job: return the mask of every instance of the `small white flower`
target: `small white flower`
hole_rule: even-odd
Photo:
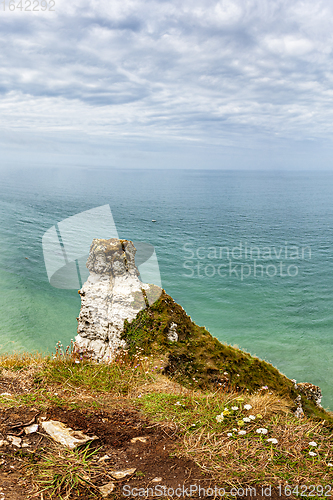
[[[216,416],[216,420],[219,424],[220,423],[224,420],[224,418],[223,414],[218,415]]]
[[[232,437],[233,435],[233,434],[229,432],[230,433],[227,433],[228,438],[229,437]]]
[[[249,415],[248,419],[249,418],[251,420],[255,420],[256,417],[253,415]]]
[[[238,434],[241,435],[245,435],[246,433],[246,431],[242,430],[238,431]]]
[[[237,406],[233,406],[232,405],[231,410],[236,411],[240,408]]]
[[[270,438],[268,439],[267,440],[267,441],[272,443],[273,444],[277,444],[278,442],[279,441],[275,438]]]
[[[244,409],[249,410],[253,407],[249,404],[245,404],[247,405],[244,405]]]
[[[265,428],[260,428],[256,430],[257,433],[262,434],[267,434],[268,430]]]
[[[313,457],[317,455],[318,454],[312,451],[309,451],[309,455]]]
[[[228,375],[228,372],[224,372],[224,375]]]
[[[174,404],[176,405],[180,405],[182,404],[178,401]]]
[[[311,446],[316,447],[317,445],[317,443],[313,441],[311,441],[310,443],[309,441],[309,446]]]
[[[251,422],[251,419],[249,417],[245,417],[244,416],[243,421],[247,423],[250,422]]]
[[[327,466],[332,467],[333,467],[333,464],[332,463],[328,463]]]
[[[232,431],[237,432],[239,430],[237,428],[233,428]]]

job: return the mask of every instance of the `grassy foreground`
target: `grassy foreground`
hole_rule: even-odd
[[[158,357],[153,348],[149,356],[143,346],[131,352],[120,354],[112,365],[101,364],[66,353],[59,347],[55,355],[50,357],[30,354],[4,355],[0,357],[1,380],[10,381],[13,388],[20,388],[0,396],[0,411],[21,407],[42,410],[53,407],[91,411],[103,410],[108,411],[118,408],[135,408],[152,422],[164,426],[174,439],[174,454],[180,457],[188,457],[213,478],[216,483],[229,489],[233,486],[248,485],[292,485],[292,497],[301,493],[301,485],[316,485],[315,493],[308,498],[327,498],[326,489],[333,481],[333,431],[332,414],[324,412],[325,418],[315,415],[298,419],[293,415],[294,405],[288,394],[284,396],[266,385],[250,392],[245,389],[219,386],[214,390],[205,388],[200,384],[180,384],[181,378],[177,373],[173,379],[165,375],[166,357],[162,351]],[[23,473],[31,482],[36,492],[43,491],[41,498],[76,498],[75,494],[82,493],[84,498],[99,498],[93,480],[100,474],[101,463],[94,460],[94,452],[86,448],[80,451],[61,451],[51,447],[33,455],[21,453],[20,457]],[[115,492],[108,498],[124,498]]]

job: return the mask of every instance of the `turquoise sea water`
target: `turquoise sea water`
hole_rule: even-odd
[[[48,281],[42,251],[42,236],[50,227],[68,217],[109,203],[120,238],[154,244],[158,258],[163,286],[174,299],[181,304],[196,323],[203,325],[220,340],[240,347],[272,363],[289,377],[319,385],[324,392],[323,405],[333,409],[333,344],[333,173],[287,173],[263,172],[115,170],[74,168],[70,170],[56,169],[0,170],[0,351],[27,350],[52,351],[58,339],[65,345],[75,336],[80,303],[77,291],[53,288]]]

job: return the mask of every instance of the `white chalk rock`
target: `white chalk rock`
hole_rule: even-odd
[[[177,330],[176,330],[178,325],[177,324],[173,322],[170,326],[167,336],[167,337],[169,341],[174,342],[178,341],[178,335]]]
[[[136,470],[136,468],[129,468],[131,469],[127,469],[116,471],[111,471],[109,472],[111,476],[115,479],[122,479],[126,477],[127,476],[134,474]]]
[[[68,427],[64,423],[57,421],[51,420],[49,421],[42,421],[41,425],[44,431],[48,434],[56,441],[62,445],[71,449],[73,449],[80,445],[99,439],[97,436],[90,437],[84,434],[80,431],[76,431]]]
[[[22,441],[20,437],[15,436],[11,435],[7,435],[7,440],[9,440],[13,445],[17,447],[21,447],[21,443]]]
[[[100,487],[99,488],[100,492],[102,497],[105,498],[115,489],[115,484],[112,482],[110,482]]]
[[[24,431],[26,434],[30,434],[34,433],[38,431],[38,424],[34,424],[24,427]]]
[[[120,339],[125,320],[132,321],[138,312],[154,302],[161,295],[161,288],[154,285],[144,284],[139,280],[139,273],[135,263],[135,255],[136,249],[131,241],[113,238],[108,240],[100,239],[94,239],[91,246],[89,256],[86,265],[90,273],[89,278],[79,291],[81,298],[81,308],[78,320],[78,334],[75,339],[75,351],[85,353],[100,361],[113,361],[118,347],[125,347],[124,341]]]

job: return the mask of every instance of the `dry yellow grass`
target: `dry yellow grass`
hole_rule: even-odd
[[[165,376],[161,375],[155,375],[155,381],[151,383],[145,383],[135,389],[135,393],[130,394],[135,397],[138,393],[142,394],[146,394],[154,392],[161,393],[167,393],[180,395],[181,394],[190,394],[194,393],[194,391],[185,387],[180,384],[176,382],[171,380]]]
[[[193,459],[203,470],[211,472],[221,483],[230,484],[251,484],[259,482],[275,485],[289,482],[295,484],[329,484],[333,479],[333,468],[327,465],[333,461],[332,443],[327,434],[322,432],[326,422],[316,422],[306,418],[299,420],[290,414],[284,414],[273,415],[246,429],[247,434],[241,437],[234,432],[232,437],[228,437],[227,433],[210,435],[202,431],[189,433],[184,438],[184,449],[186,456]],[[268,428],[266,436],[255,433],[258,427]],[[267,441],[268,437],[277,439],[278,444],[272,444]],[[309,451],[316,452],[316,457],[309,456]],[[316,447],[309,445],[313,441],[317,443]]]
[[[3,368],[13,370],[18,370],[23,368],[34,367],[40,367],[46,360],[45,356],[38,352],[34,353],[22,352],[24,353],[17,352],[9,354],[4,354],[0,355],[0,368]]]
[[[278,414],[282,413],[285,414],[290,413],[290,409],[294,404],[293,402],[282,398],[274,394],[266,392],[255,394],[249,397],[249,404],[251,404],[253,413],[258,413],[264,416],[268,416],[274,414]]]

